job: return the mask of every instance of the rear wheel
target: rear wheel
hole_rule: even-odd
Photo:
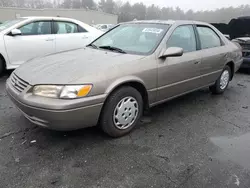
[[[227,88],[232,74],[231,69],[228,65],[226,65],[222,72],[220,76],[217,80],[213,86],[210,86],[210,89],[213,94],[222,94]]]
[[[100,121],[101,128],[102,128],[104,132],[113,137],[120,137],[130,132],[136,125],[140,119],[142,114],[143,108],[143,102],[141,94],[134,88],[132,87],[127,86],[119,89],[110,95],[105,104],[102,113]]]

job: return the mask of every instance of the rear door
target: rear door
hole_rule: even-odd
[[[54,28],[54,32],[56,37],[56,52],[59,52],[74,49],[83,47],[90,43],[92,39],[89,32],[84,28],[80,26],[75,23],[66,21],[55,21],[57,20],[53,21]]]
[[[190,91],[202,86],[202,82],[200,80],[200,67],[199,65],[201,61],[201,51],[197,50],[198,48],[198,42],[195,34],[193,25],[183,25],[177,27],[173,32],[166,44],[167,48],[170,47],[178,47],[183,48],[184,52],[183,56],[177,57],[168,57],[163,60],[159,60],[158,71],[158,95],[157,100],[160,101],[183,94]]]
[[[21,30],[22,34],[17,36],[12,36],[9,34],[4,36],[4,39],[7,53],[11,64],[13,64],[18,65],[23,63],[30,59],[37,57],[43,56],[47,54],[54,53],[55,51],[55,37],[52,33],[52,22],[49,20],[46,20],[42,21],[33,21],[18,28],[16,28]]]
[[[210,84],[214,83],[219,76],[225,64],[225,62],[227,58],[227,49],[223,42],[219,36],[213,29],[208,26],[202,25],[197,25],[196,28],[200,43],[200,47],[202,52],[202,60],[200,66],[201,79],[204,84]]]

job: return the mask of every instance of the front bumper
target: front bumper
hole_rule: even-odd
[[[81,107],[78,106],[74,108],[66,109],[62,106],[58,106],[58,98],[56,104],[55,109],[44,108],[44,103],[40,105],[32,106],[22,101],[27,100],[27,96],[25,99],[25,94],[18,94],[12,86],[8,79],[6,83],[6,90],[8,95],[13,102],[17,107],[24,115],[25,117],[33,123],[43,127],[55,130],[67,131],[68,130],[74,130],[94,126],[98,123],[99,118],[103,104],[104,103],[90,104],[90,99],[85,103],[89,105],[84,105],[84,102],[81,102]],[[34,98],[37,100],[37,104],[40,102],[39,98]],[[52,98],[47,100],[53,100]],[[85,98],[81,100],[86,100]],[[49,105],[51,106],[51,101]]]
[[[242,62],[241,68],[244,68],[249,69],[250,67],[250,57],[244,57],[243,60],[243,64]]]
[[[243,58],[243,62],[240,68],[246,68],[246,69],[250,68],[250,49],[244,49],[242,50]]]
[[[235,63],[235,72],[237,72],[240,68],[242,66],[243,60],[242,58],[236,62]]]

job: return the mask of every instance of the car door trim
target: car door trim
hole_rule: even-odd
[[[193,24],[193,27],[195,35],[196,41],[196,45],[197,51],[200,51],[201,49],[201,43],[199,35],[197,28],[197,25]]]
[[[213,72],[198,76],[188,79],[177,82],[170,84],[164,86],[158,87],[158,90],[166,89],[166,88],[174,86],[179,84],[183,84],[183,83],[191,81],[197,79],[201,78],[205,76],[209,76],[209,75],[218,73],[222,71],[222,69],[221,69],[217,71],[213,71]]]
[[[152,107],[160,104],[171,100],[175,98],[177,98],[181,96],[185,95],[189,93],[191,93],[200,89],[213,85],[215,83],[211,83],[194,89],[188,91],[174,96],[161,100],[154,103],[149,104],[150,109]]]

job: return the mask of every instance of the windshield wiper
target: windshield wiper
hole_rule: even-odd
[[[89,45],[86,46],[89,47],[93,47],[94,49],[98,49],[98,47],[97,46],[93,44],[89,44]]]
[[[112,46],[99,46],[99,48],[104,49],[111,50],[112,51],[116,51],[117,52],[126,54],[127,53],[123,50],[119,48]]]

